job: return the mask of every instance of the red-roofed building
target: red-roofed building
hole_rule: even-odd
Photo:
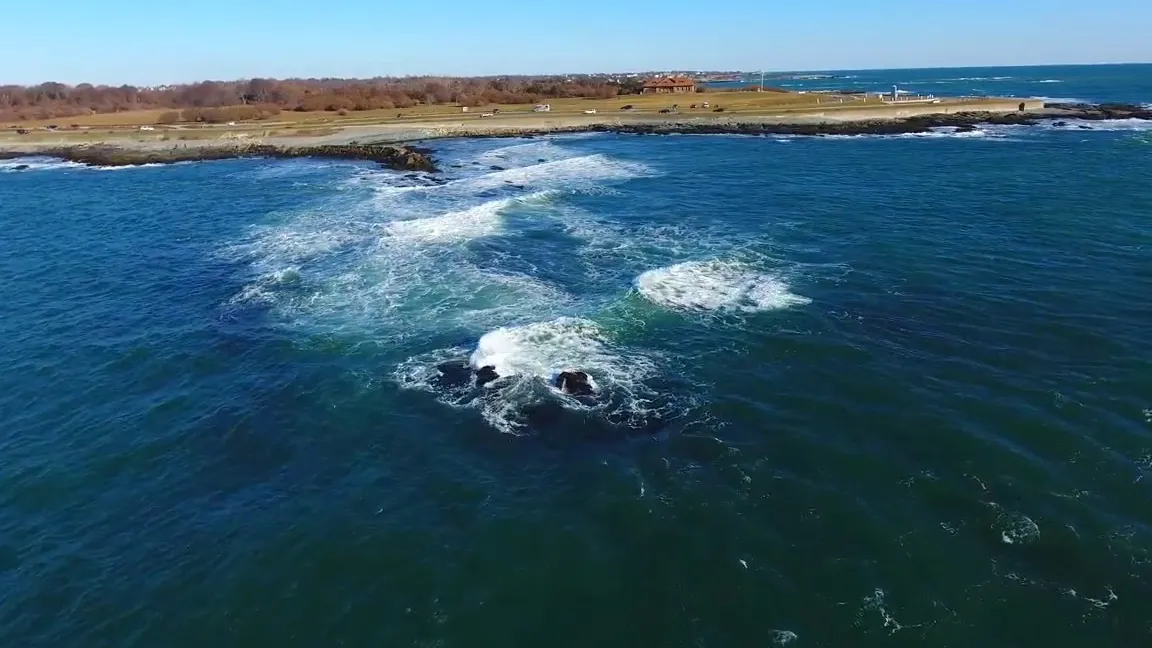
[[[648,80],[644,83],[642,93],[647,94],[670,93],[692,93],[696,91],[696,83],[694,79],[683,77],[670,77],[653,78]]]

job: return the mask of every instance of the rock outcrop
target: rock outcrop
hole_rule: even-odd
[[[576,396],[588,396],[594,394],[594,389],[590,378],[587,373],[580,371],[563,371],[555,379],[554,385],[557,389],[566,394]]]
[[[130,166],[252,157],[277,158],[318,158],[372,161],[395,170],[418,172],[436,172],[437,168],[427,149],[412,147],[354,144],[343,144],[308,146],[286,146],[262,144],[232,144],[207,146],[177,146],[161,149],[134,148],[109,145],[85,145],[63,146],[24,151],[7,151],[0,158],[33,155],[54,157],[93,166]]]
[[[437,366],[438,375],[432,380],[438,387],[453,388],[459,388],[473,384],[473,379],[476,387],[481,387],[498,379],[499,375],[493,366],[485,366],[475,370],[470,364],[462,360],[455,360],[442,363]]]
[[[482,386],[494,381],[500,377],[493,366],[484,366],[476,371],[476,382],[477,386]]]

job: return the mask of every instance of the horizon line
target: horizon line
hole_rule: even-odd
[[[1152,65],[1152,61],[1119,61],[1115,62],[1094,62],[1023,64],[915,66],[909,67],[871,67],[849,68],[834,67],[816,68],[795,68],[731,70],[679,68],[636,70],[598,71],[542,73],[511,73],[464,75],[425,73],[398,75],[383,74],[374,76],[289,76],[284,77],[254,76],[229,78],[202,78],[196,80],[141,84],[126,82],[66,82],[47,80],[31,83],[10,83],[0,80],[0,86],[11,85],[22,87],[32,87],[49,83],[59,83],[73,87],[85,84],[94,86],[117,87],[128,86],[142,88],[191,85],[208,82],[228,83],[255,79],[288,80],[296,79],[307,80],[354,80],[432,78],[455,79],[486,79],[508,77],[528,77],[605,76],[635,74],[658,74],[677,72],[701,74],[712,73],[737,74],[776,74],[818,72],[856,72],[928,70],[982,69],[1121,66],[1130,65]]]

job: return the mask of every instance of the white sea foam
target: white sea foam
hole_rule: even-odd
[[[477,237],[500,234],[502,222],[500,211],[513,203],[542,199],[543,195],[490,201],[466,209],[435,213],[445,201],[414,200],[401,196],[382,202],[364,189],[342,192],[305,210],[279,217],[277,222],[253,228],[250,235],[220,251],[226,259],[249,263],[254,277],[230,299],[227,308],[242,308],[245,304],[271,306],[275,318],[286,325],[312,331],[349,332],[397,341],[436,329],[515,322],[565,305],[570,297],[544,281],[517,273],[479,267],[471,263],[458,244]],[[274,279],[277,273],[290,268],[300,277],[290,285]],[[447,204],[469,201],[470,196],[454,197]],[[394,220],[395,215],[416,216],[402,221]]]
[[[774,644],[781,646],[787,645],[795,641],[799,637],[796,633],[789,630],[783,630],[775,629],[770,632]]]
[[[657,363],[649,356],[617,346],[599,325],[589,320],[571,317],[560,317],[556,319],[494,329],[483,335],[468,359],[473,368],[492,366],[500,378],[479,391],[469,386],[445,389],[436,385],[439,363],[464,356],[461,348],[442,349],[410,358],[398,366],[394,376],[401,386],[437,393],[440,401],[451,406],[476,408],[497,431],[513,434],[523,433],[528,423],[527,413],[533,406],[549,401],[568,409],[596,413],[612,423],[629,423],[666,412],[672,405],[663,401],[643,382],[657,374]],[[562,394],[550,386],[555,376],[565,370],[580,370],[588,374],[599,395],[594,401],[579,400]]]
[[[74,162],[50,158],[36,157],[29,157],[27,158],[19,158],[4,160],[0,160],[0,172],[22,172],[85,168],[85,165]]]
[[[1040,80],[1034,81],[1034,83],[1042,84],[1063,83],[1063,80],[1055,79],[1044,79]]]
[[[993,529],[1000,533],[1001,541],[1006,544],[1013,544],[1026,545],[1035,543],[1039,539],[1040,533],[1039,526],[1028,516],[1018,512],[1004,510],[998,505],[991,503],[991,507],[998,512],[997,518],[993,523]]]
[[[791,293],[788,286],[781,278],[762,273],[745,264],[718,260],[686,262],[645,272],[635,280],[638,292],[652,302],[673,309],[695,311],[732,311],[753,312],[785,308],[810,303],[808,298]]]
[[[618,382],[633,369],[625,366],[621,358],[610,351],[603,333],[594,322],[577,318],[563,317],[554,320],[519,326],[498,328],[483,335],[469,360],[474,368],[493,366],[500,376],[533,376],[547,379],[565,370],[580,370],[598,373]]]
[[[522,167],[574,157],[570,152],[546,139],[542,139],[526,143],[516,144],[495,149],[480,154],[476,159],[476,163],[508,167]]]
[[[1060,104],[1090,104],[1091,102],[1081,98],[1071,97],[1032,96],[1031,98],[1044,101],[1045,103]]]
[[[1054,120],[1042,123],[1042,127],[1058,130],[1085,130],[1114,132],[1137,131],[1152,131],[1152,121],[1132,118],[1134,119],[1115,119],[1093,120],[1076,119]]]
[[[440,216],[390,222],[385,227],[388,236],[393,240],[403,240],[430,243],[458,242],[495,234],[501,230],[501,211],[513,203],[512,198],[487,202],[468,209],[448,213]]]
[[[168,166],[185,165],[194,163],[194,161],[182,161],[184,162],[164,163],[150,163],[130,165],[110,166],[92,166],[87,168],[97,171],[121,171],[136,170],[148,168],[156,168]]]
[[[573,157],[490,173],[479,177],[460,180],[446,185],[456,189],[481,190],[503,187],[507,184],[544,188],[582,189],[602,182],[625,180],[651,174],[650,169],[644,165],[617,160],[602,154],[593,154],[585,156]]]
[[[995,76],[993,77],[963,77],[943,79],[942,81],[964,81],[968,82],[975,81],[999,81],[1010,80],[1014,78],[1010,76]]]

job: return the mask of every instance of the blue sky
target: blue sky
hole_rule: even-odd
[[[142,0],[56,0],[50,3],[8,2],[3,10],[5,33],[0,42],[0,83],[32,83],[44,81],[151,84],[260,76],[366,76],[420,74],[465,75],[685,69],[799,70],[1152,61],[1152,1],[1116,0],[1101,5],[1067,0],[970,0],[960,3],[824,0],[773,4],[763,0],[694,1],[680,0],[520,0],[342,0],[195,0],[191,2],[146,2]]]

